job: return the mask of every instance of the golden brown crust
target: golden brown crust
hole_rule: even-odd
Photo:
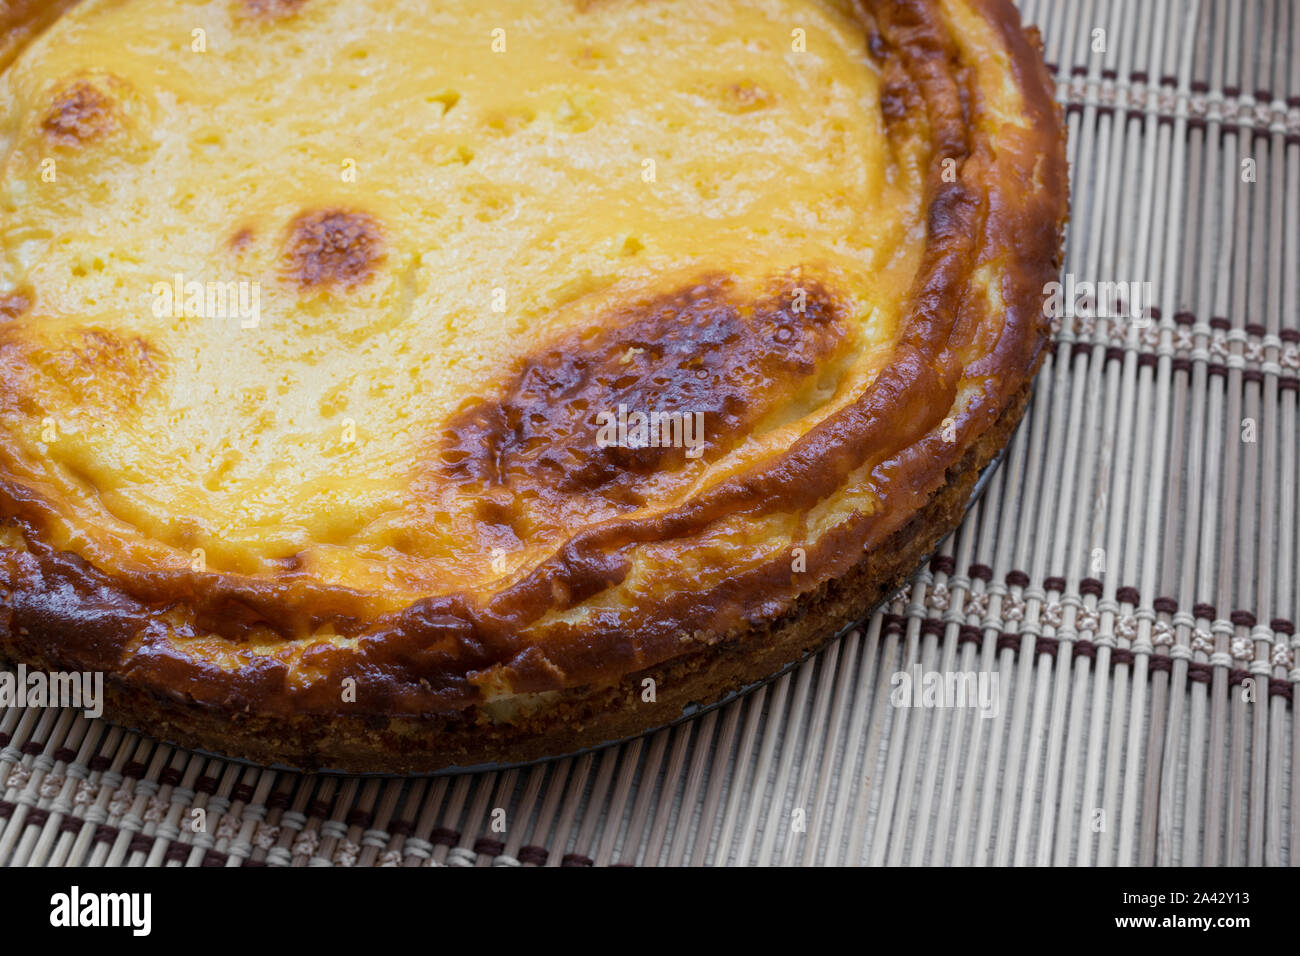
[[[0,653],[52,669],[103,670],[112,675],[111,714],[167,738],[259,759],[356,770],[410,770],[523,759],[621,737],[768,674],[877,602],[954,523],[974,476],[1010,433],[1047,336],[1041,290],[1057,275],[1067,200],[1063,129],[1046,68],[1008,0],[970,0],[1004,40],[1032,136],[1016,149],[1005,149],[971,113],[984,107],[973,74],[935,0],[866,4],[861,14],[883,74],[882,113],[889,132],[925,130],[933,147],[926,182],[927,238],[904,327],[885,368],[859,397],[803,434],[791,448],[667,511],[602,521],[571,536],[529,574],[483,601],[462,593],[428,598],[394,614],[370,617],[358,595],[324,587],[291,601],[283,584],[219,574],[114,576],[48,544],[44,531],[54,507],[36,490],[0,470],[0,517],[22,533],[25,548],[0,549]],[[577,625],[539,622],[576,606],[627,577],[632,549],[651,541],[691,546],[719,520],[809,511],[869,463],[888,490],[883,509],[848,520],[810,543],[800,575],[783,559],[738,571],[719,586],[696,591],[684,586],[671,598]],[[545,488],[547,469],[537,443],[558,440],[543,428],[526,447],[511,449],[504,422],[532,408],[528,385],[556,354],[541,348],[521,369],[514,388],[471,409],[442,436],[454,468],[473,468],[475,448],[508,451],[525,486]],[[285,269],[303,285],[358,283],[381,251],[377,224],[336,211],[301,223],[290,237]],[[188,629],[240,643],[257,627],[297,636],[328,624],[352,645],[322,644],[303,653],[313,679],[299,682],[285,661],[262,655],[228,670],[186,653],[164,613],[180,604],[189,611]],[[829,303],[789,325],[790,354],[725,352],[712,374],[715,386],[740,359],[757,362],[776,386],[793,382],[837,347],[835,314]],[[663,467],[662,455],[598,458],[574,475],[570,493],[630,496],[637,470]],[[514,692],[558,695],[534,718],[492,725],[484,715],[486,677]],[[1002,314],[968,292],[975,269],[1009,257],[998,293]],[[486,507],[482,519],[505,527],[526,517],[520,507]],[[634,691],[643,676],[656,676],[659,702],[648,712]],[[698,314],[717,316],[714,291],[692,287],[682,293],[705,301]],[[351,679],[365,705],[340,705],[339,688]],[[712,411],[747,427],[734,402]],[[650,367],[674,387],[672,363]],[[693,304],[679,308],[689,329]],[[599,341],[586,354],[605,360]]]

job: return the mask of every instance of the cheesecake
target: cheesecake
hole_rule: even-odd
[[[1013,434],[1050,336],[1044,289],[1059,277],[1068,198],[1064,126],[1038,40],[1008,0],[479,0],[63,0],[6,5],[0,34],[0,659],[29,668],[104,673],[106,717],[160,739],[275,766],[396,773],[514,764],[613,742],[672,722],[804,658],[891,595],[960,519],[977,477]]]

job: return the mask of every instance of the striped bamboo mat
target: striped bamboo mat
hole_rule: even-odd
[[[1300,5],[1291,0],[1024,0],[1025,17],[1039,24],[1068,111],[1074,211],[1065,270],[1081,282],[1152,282],[1152,321],[1067,317],[1029,413],[980,505],[913,584],[859,630],[750,698],[622,747],[520,770],[413,780],[302,775],[254,768],[161,745],[70,711],[6,709],[0,721],[0,861],[21,864],[155,865],[930,864],[1284,864],[1300,862],[1300,794],[1291,772],[1300,762],[1300,710],[1291,706],[1300,676],[1300,639],[1296,639],[1300,327]],[[897,672],[996,674],[999,714],[988,719],[972,708],[895,707],[889,700]]]

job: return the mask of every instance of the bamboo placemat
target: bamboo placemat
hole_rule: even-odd
[[[71,711],[6,709],[0,717],[0,863],[25,864],[248,866],[727,864],[1297,864],[1300,856],[1300,796],[1291,772],[1300,762],[1300,639],[1296,638],[1300,331],[1300,6],[1291,0],[1024,0],[1025,18],[1039,24],[1068,114],[1074,207],[1065,270],[1081,281],[1152,281],[1155,297],[1149,320],[1066,318],[1030,410],[982,501],[914,583],[859,630],[750,697],[635,743],[527,769],[413,780],[303,775],[251,767],[162,745]],[[988,720],[969,708],[902,708],[889,703],[892,675],[913,669],[996,673],[1001,713]]]

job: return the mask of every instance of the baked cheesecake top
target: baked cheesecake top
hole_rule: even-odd
[[[634,2],[630,0],[206,0],[83,0],[19,50],[0,76],[0,547],[0,566],[21,626],[76,631],[69,652],[214,705],[235,696],[272,709],[332,709],[342,676],[357,678],[379,711],[420,712],[617,677],[779,613],[906,522],[1033,368],[1047,328],[1038,303],[1056,268],[1066,198],[1062,135],[1045,70],[1002,0]]]

